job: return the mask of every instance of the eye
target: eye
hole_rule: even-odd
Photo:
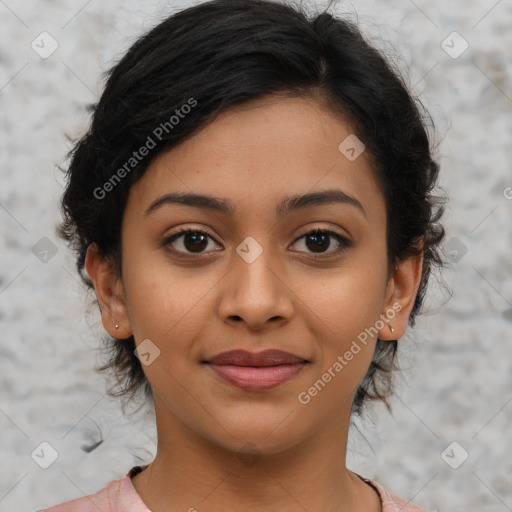
[[[295,245],[300,240],[304,239],[304,245],[312,251],[313,257],[317,257],[319,258],[331,256],[345,251],[353,245],[352,242],[340,234],[331,230],[320,229],[316,229],[307,233],[296,240]],[[333,250],[326,252],[332,245],[332,238],[334,238],[338,246]]]
[[[210,240],[215,241],[208,233],[197,229],[189,228],[184,228],[176,233],[166,238],[163,242],[163,246],[169,246],[173,252],[186,255],[202,254],[208,246]],[[177,245],[185,250],[176,249]],[[180,239],[182,239],[179,243],[175,243]]]
[[[335,231],[322,229],[315,229],[299,237],[294,243],[294,246],[300,240],[304,239],[304,243],[307,249],[312,251],[313,258],[317,258],[328,257],[343,252],[353,245],[351,241]],[[176,233],[166,238],[163,242],[162,246],[169,246],[172,251],[181,255],[200,255],[205,253],[210,241],[217,242],[207,232],[192,228],[182,228]],[[333,237],[338,245],[334,250],[326,252],[332,245]],[[220,249],[214,247],[210,249],[215,251]]]

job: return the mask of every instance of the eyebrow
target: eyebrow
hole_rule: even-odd
[[[340,190],[333,189],[323,191],[287,196],[278,204],[276,211],[279,218],[287,214],[307,207],[334,204],[344,204],[354,206],[367,218],[367,213],[359,200],[351,196]],[[236,213],[236,208],[230,200],[207,195],[195,193],[187,193],[173,192],[164,195],[154,200],[144,213],[145,216],[150,214],[166,204],[179,204],[203,209],[232,216]]]

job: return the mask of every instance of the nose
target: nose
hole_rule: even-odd
[[[279,263],[275,254],[270,249],[260,250],[254,253],[255,248],[250,243],[246,246],[242,245],[232,259],[231,268],[221,286],[221,296],[219,304],[219,315],[224,322],[243,323],[252,330],[263,330],[267,324],[280,325],[291,320],[294,310],[294,293],[290,287],[286,272]]]

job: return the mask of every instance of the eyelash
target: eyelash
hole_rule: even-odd
[[[340,254],[348,250],[353,244],[350,240],[334,231],[325,229],[316,228],[302,235],[293,242],[293,244],[305,237],[315,235],[331,235],[336,241],[340,243],[340,247],[337,249],[328,253],[310,253],[310,256],[314,259],[323,259]],[[217,243],[215,239],[206,232],[198,229],[190,228],[184,228],[164,239],[162,246],[168,246],[183,235],[190,234],[201,234],[206,236]],[[170,249],[180,257],[190,258],[195,258],[203,256],[206,253],[186,253],[182,253],[173,249]]]

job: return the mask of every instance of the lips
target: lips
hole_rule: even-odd
[[[258,353],[254,353],[244,350],[234,350],[221,353],[215,356],[207,362],[220,365],[253,366],[254,367],[273,366],[285,364],[293,364],[306,361],[304,359],[287,352],[269,349]]]
[[[241,350],[237,350],[221,353],[204,362],[214,371],[217,376],[235,386],[248,391],[260,391],[273,388],[291,379],[298,374],[309,361],[290,353],[271,349],[257,353]]]

